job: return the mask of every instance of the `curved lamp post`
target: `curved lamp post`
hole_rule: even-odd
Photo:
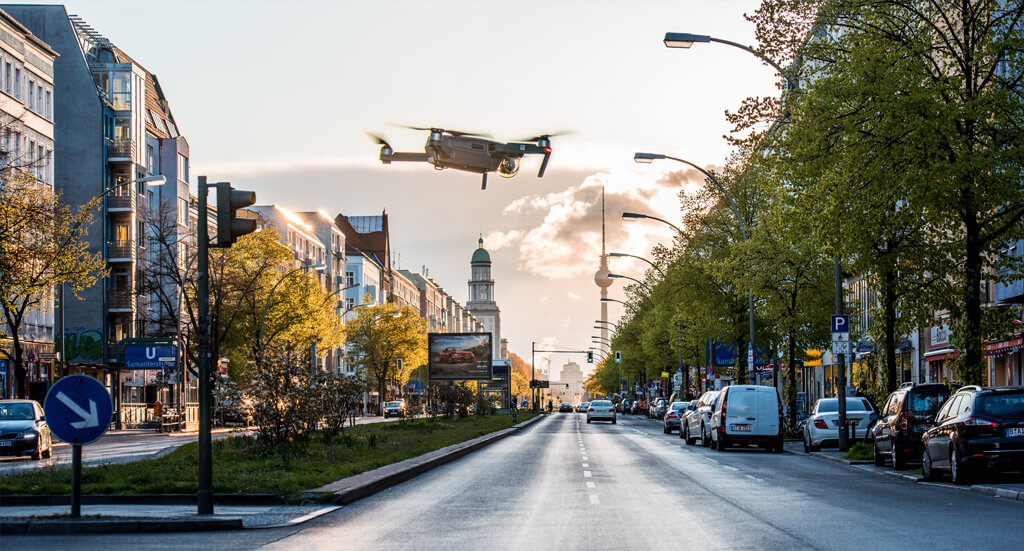
[[[656,217],[645,214],[640,213],[626,212],[622,212],[622,219],[649,219],[658,221],[670,226],[675,229],[678,233],[683,234],[683,231],[677,226],[666,220]]]
[[[641,281],[632,277],[619,274],[612,273],[608,273],[607,277],[615,279],[616,278],[621,278],[630,280],[642,286],[647,289],[649,295],[653,293],[653,288]]]
[[[625,306],[628,306],[628,303],[625,302],[620,300],[608,298],[601,298],[600,301],[603,302],[614,302],[619,303]]]
[[[661,154],[636,152],[633,160],[638,163],[650,163],[656,160],[667,159],[685,164],[699,171],[713,182],[726,199],[739,225],[744,242],[748,241],[747,227],[732,198],[718,179],[704,168],[691,162],[677,157]],[[752,289],[748,294],[749,326],[749,335],[750,351],[755,350],[755,336],[754,303]],[[755,373],[755,365],[748,365],[752,379]]]
[[[628,257],[637,259],[643,261],[647,263],[657,270],[663,277],[665,277],[665,273],[661,268],[651,261],[645,258],[639,256],[626,253],[611,252],[607,254],[610,257]]]
[[[595,323],[603,324],[607,324],[611,325],[617,329],[618,329],[618,324],[609,321],[603,320],[595,320]]]

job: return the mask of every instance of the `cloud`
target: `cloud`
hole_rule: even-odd
[[[490,252],[512,246],[519,242],[523,236],[523,231],[519,230],[513,230],[508,232],[504,232],[498,231],[487,234],[484,239],[485,246]]]
[[[582,296],[577,293],[568,290],[567,294],[568,298],[574,302],[581,302],[582,300]]]
[[[579,184],[557,192],[527,195],[511,201],[503,210],[503,217],[508,220],[541,220],[531,225],[488,235],[488,247],[518,247],[518,269],[547,279],[564,280],[589,275],[598,268],[603,232],[608,251],[621,251],[641,255],[647,252],[654,241],[666,242],[673,238],[673,230],[658,223],[628,223],[621,219],[622,212],[642,212],[676,222],[680,217],[678,195],[680,188],[700,184],[702,176],[698,171],[689,169],[653,177],[635,172],[603,172],[589,175]],[[602,228],[602,188],[605,196],[605,220]]]

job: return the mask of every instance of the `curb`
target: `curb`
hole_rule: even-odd
[[[1020,501],[1024,501],[1024,491],[1019,491],[1008,489],[977,485],[970,486],[970,491],[976,493],[988,496]]]
[[[346,505],[413,478],[439,466],[446,464],[517,432],[548,416],[536,415],[530,419],[506,429],[433,451],[426,454],[349,477],[307,492],[302,495],[307,498],[338,505]]]
[[[86,494],[81,496],[82,505],[196,505],[196,494],[137,494],[115,495],[92,495]],[[67,495],[4,495],[0,504],[0,516],[2,516],[4,507],[37,506],[57,506],[70,505],[71,497]],[[279,505],[287,503],[282,497],[274,494],[215,494],[213,502],[217,505]]]
[[[214,518],[202,519],[158,520],[122,518],[118,519],[45,520],[9,521],[0,522],[0,536],[33,534],[48,535],[63,534],[138,533],[205,531],[224,530],[235,530],[244,528],[242,518]]]

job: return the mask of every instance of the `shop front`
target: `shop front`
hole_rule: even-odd
[[[992,386],[1024,386],[1024,367],[1022,367],[1022,355],[1024,355],[1024,336],[1018,334],[1014,338],[998,342],[987,344],[985,351],[988,361],[989,380]]]
[[[23,396],[40,403],[44,402],[46,394],[55,380],[54,367],[56,362],[53,342],[21,342],[26,376],[22,392],[17,392],[14,368],[14,362],[12,358],[14,354],[13,344],[10,340],[4,339],[0,343],[7,355],[0,354],[0,397],[7,399]]]

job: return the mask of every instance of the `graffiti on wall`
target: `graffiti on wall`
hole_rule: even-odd
[[[83,327],[67,328],[62,339],[57,339],[55,350],[60,351],[63,342],[64,349],[69,362],[101,363],[103,350],[102,343],[102,333],[96,329],[88,329]]]

